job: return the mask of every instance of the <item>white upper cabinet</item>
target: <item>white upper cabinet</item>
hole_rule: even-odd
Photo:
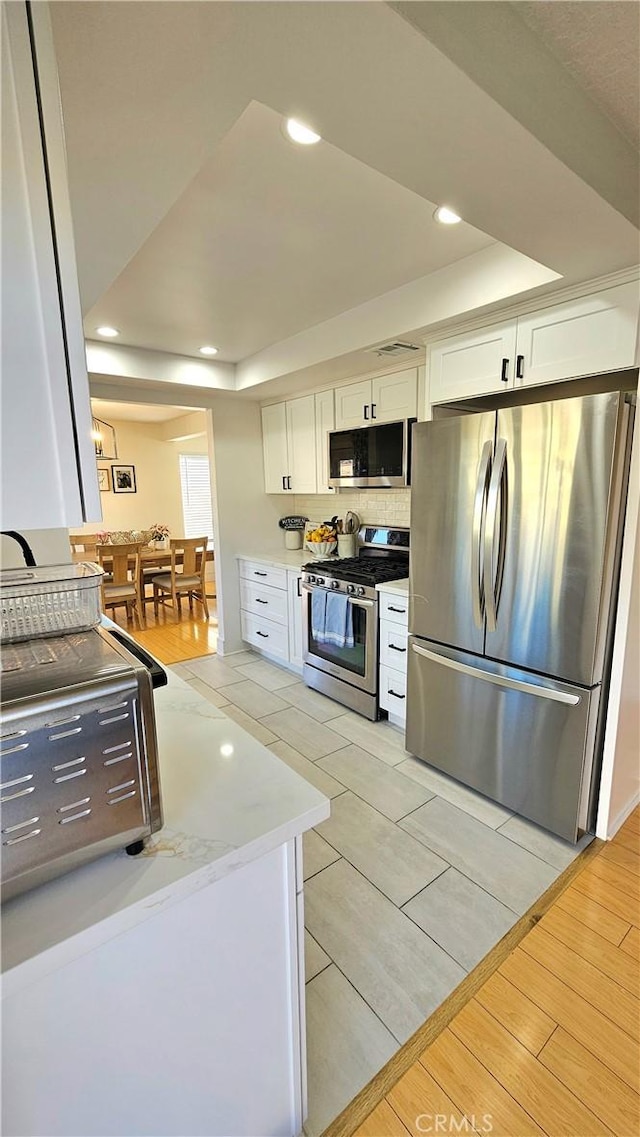
[[[281,403],[268,406],[262,408],[262,426],[265,493],[282,493],[287,492],[287,477],[289,473],[287,438],[286,404]]]
[[[315,493],[317,489],[316,474],[316,438],[315,395],[310,395],[286,402],[287,442],[289,459],[288,486],[289,490],[300,494]]]
[[[415,417],[417,406],[417,368],[412,368],[338,388],[335,392],[335,419],[336,429],[347,429],[369,425],[373,422],[388,422]]]
[[[517,322],[517,357],[516,386],[532,385],[634,366],[638,320],[639,292],[638,283],[628,283],[519,318]]]
[[[334,390],[329,390],[315,394],[316,438],[316,480],[318,493],[335,493],[335,489],[329,486],[328,432],[335,427]]]
[[[606,289],[469,333],[465,333],[432,343],[428,350],[428,367],[430,402],[436,404],[517,387],[570,379],[634,366],[640,301],[638,282],[632,282]]]
[[[315,493],[317,488],[316,477],[316,437],[315,396],[311,395],[283,403],[262,407],[263,455],[266,493]]]
[[[95,453],[91,437],[91,413],[66,174],[66,161],[53,45],[47,5],[32,5],[32,31],[28,23],[25,3],[2,4],[2,100],[3,104],[2,281],[2,519],[6,529],[63,528],[101,519]]]
[[[396,422],[401,418],[416,418],[418,403],[418,369],[414,366],[407,371],[398,371],[391,375],[381,375],[371,381],[371,416],[374,422]]]
[[[493,325],[478,332],[463,334],[432,344],[428,352],[428,366],[431,403],[437,403],[511,388],[514,382],[516,347],[516,323],[512,321]]]
[[[337,388],[335,392],[335,428],[339,430],[363,426],[370,420],[372,396],[370,379],[365,381],[356,383]]]

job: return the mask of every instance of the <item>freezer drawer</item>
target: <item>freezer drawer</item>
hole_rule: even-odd
[[[436,768],[565,839],[573,842],[588,825],[593,747],[599,688],[588,689],[560,683],[410,636],[409,640],[406,749]]]

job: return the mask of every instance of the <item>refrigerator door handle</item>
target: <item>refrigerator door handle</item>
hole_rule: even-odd
[[[492,442],[487,440],[482,449],[478,472],[474,502],[472,528],[471,580],[473,614],[474,622],[478,628],[483,628],[484,622],[484,601],[482,585],[481,556],[481,550],[483,542],[483,531],[486,517],[487,487],[489,479],[492,448]]]
[[[581,702],[581,697],[558,689],[549,688],[491,673],[483,670],[457,661],[424,648],[414,643],[411,649],[417,654],[423,656],[436,663],[474,678],[486,681],[495,685],[565,704],[575,706]]]
[[[507,444],[505,439],[499,438],[496,444],[495,457],[487,496],[486,517],[484,533],[483,572],[483,589],[488,631],[495,631],[497,624],[497,614],[503,576],[506,539],[507,507]],[[498,505],[500,505],[500,515],[496,554],[496,533],[498,513]]]

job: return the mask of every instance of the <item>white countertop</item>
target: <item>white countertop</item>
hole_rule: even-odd
[[[386,593],[408,595],[409,587],[409,578],[405,578],[376,585],[376,591]]]
[[[123,851],[109,854],[6,903],[2,909],[2,940],[3,990],[7,994],[41,974],[53,970],[183,898],[269,852],[329,816],[329,800],[174,674],[169,672],[169,685],[155,692],[161,780],[165,824],[138,857],[130,857]]]
[[[311,554],[305,547],[298,550],[287,550],[283,547],[260,552],[244,553],[237,554],[237,559],[258,562],[274,567],[282,568],[287,570],[294,569],[300,569],[302,565],[313,559]]]

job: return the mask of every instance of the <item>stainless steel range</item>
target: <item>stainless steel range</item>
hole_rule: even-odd
[[[390,528],[382,526],[363,526],[359,533],[359,554],[356,558],[313,561],[303,566],[303,677],[306,684],[372,720],[380,718],[378,695],[378,601],[377,584],[404,578],[408,575],[410,532],[408,528]],[[319,628],[314,594],[344,594],[348,608],[348,635],[341,644],[339,636],[325,636]]]

